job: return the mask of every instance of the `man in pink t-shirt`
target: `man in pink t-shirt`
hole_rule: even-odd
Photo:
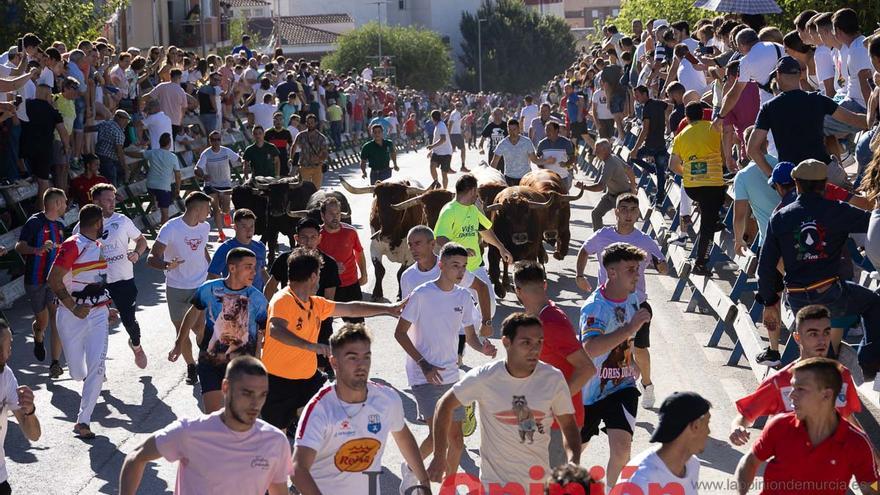
[[[290,445],[284,433],[259,418],[268,390],[268,376],[264,365],[253,356],[240,356],[229,362],[222,385],[225,402],[224,410],[197,418],[179,420],[147,438],[144,442],[126,457],[121,470],[119,486],[121,495],[135,495],[147,463],[163,457],[172,463],[180,460],[174,494],[252,495],[288,495],[288,478],[293,472]]]
[[[165,113],[171,120],[174,138],[180,133],[182,121],[185,112],[191,105],[190,98],[182,88],[181,84],[182,70],[173,68],[170,72],[171,82],[163,82],[158,85],[151,91],[143,95],[143,100],[147,100],[152,98],[158,100],[161,111]],[[192,106],[194,107],[196,103],[194,99]]]

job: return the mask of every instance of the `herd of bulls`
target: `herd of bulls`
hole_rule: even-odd
[[[492,230],[516,260],[535,260],[544,264],[549,259],[543,242],[554,245],[554,258],[561,261],[567,253],[570,241],[570,202],[579,199],[584,193],[583,189],[576,195],[568,195],[559,174],[546,170],[533,171],[524,176],[519,186],[507,186],[502,172],[480,165],[473,172],[478,181],[478,197],[485,213],[493,223]],[[397,277],[414,261],[405,241],[410,228],[419,225],[434,227],[442,207],[455,198],[455,193],[438,188],[437,182],[426,187],[416,180],[399,176],[370,186],[355,186],[340,178],[341,186],[351,194],[373,194],[373,200],[369,218],[371,233],[370,254],[375,273],[375,284],[372,291],[373,301],[384,298],[382,283],[385,273],[383,258],[401,265]],[[276,254],[279,233],[288,236],[290,245],[294,245],[293,233],[300,217],[311,217],[320,221],[320,205],[329,196],[336,196],[342,206],[344,222],[351,223],[351,209],[345,195],[338,191],[317,190],[313,184],[296,178],[281,178],[255,177],[233,190],[232,198],[235,208],[250,208],[257,216],[256,233],[268,247],[270,264]],[[490,245],[488,249],[489,274],[497,296],[503,298],[510,283],[507,263],[503,267],[499,251]]]

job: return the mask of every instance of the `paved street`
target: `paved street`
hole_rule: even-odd
[[[29,445],[16,425],[10,427],[6,443],[10,484],[16,493],[53,494],[77,494],[116,493],[119,470],[124,457],[148,434],[179,418],[198,415],[199,389],[184,384],[184,362],[168,363],[166,356],[171,347],[173,332],[165,305],[162,273],[149,269],[143,261],[136,267],[140,308],[138,318],[143,329],[143,345],[150,359],[147,370],[136,369],[121,325],[112,329],[107,366],[107,380],[93,417],[92,428],[99,437],[86,443],[73,437],[72,429],[78,406],[81,384],[73,382],[67,374],[53,383],[47,378],[48,362],[36,363],[31,352],[30,315],[24,299],[7,313],[15,332],[12,366],[20,382],[35,389],[37,409],[44,433],[39,441]],[[730,481],[743,449],[734,449],[725,441],[734,411],[732,401],[756,386],[749,370],[724,366],[728,352],[703,347],[714,322],[710,317],[684,313],[685,303],[667,303],[675,280],[650,271],[647,277],[649,299],[654,309],[651,349],[658,404],[672,391],[695,390],[712,402],[712,437],[702,457],[702,480]],[[374,337],[372,377],[401,391],[408,421],[418,440],[425,436],[427,427],[416,422],[416,406],[405,380],[404,353],[392,337],[396,321],[386,316],[367,320]],[[589,219],[590,206],[599,196],[590,193],[572,205],[572,247],[565,261],[549,260],[550,293],[574,322],[585,296],[574,287],[575,250],[591,231]],[[173,489],[176,466],[163,461],[148,467],[139,493],[170,493]],[[401,456],[392,442],[384,453],[383,493],[397,493]],[[657,419],[656,412],[639,408],[633,454],[645,449]],[[368,215],[371,196],[362,195],[349,197],[364,247],[369,244]],[[401,155],[401,174],[429,180],[425,153]],[[606,437],[601,436],[588,447],[582,461],[585,466],[606,465],[608,453]],[[479,430],[467,439],[467,449],[462,468],[476,474],[479,457]],[[496,328],[503,318],[519,308],[514,295],[510,294],[500,304],[495,318]],[[397,294],[396,267],[388,267],[384,288],[386,294]],[[486,360],[469,350],[464,360],[467,368],[482,364]],[[351,183],[362,184],[359,171],[349,167],[341,172]],[[702,488],[701,493],[734,493],[730,490]],[[481,157],[472,152],[467,162],[474,167]],[[597,263],[591,260],[589,273],[595,276]],[[495,340],[500,357],[504,356],[500,340]],[[458,158],[452,161],[455,168],[460,166]],[[334,177],[328,185],[339,184]],[[373,286],[372,273],[367,289]]]

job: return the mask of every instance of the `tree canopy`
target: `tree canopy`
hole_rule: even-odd
[[[53,0],[49,2],[41,0],[18,0],[12,1],[0,2],[0,18],[4,19],[4,28],[0,33],[0,47],[6,48],[15,45],[19,37],[28,32],[34,33],[48,44],[57,41],[63,42],[70,49],[75,48],[77,43],[84,39],[92,40],[101,35],[101,29],[106,21],[117,9],[126,7],[127,0],[109,0],[97,2],[90,0]]]
[[[793,29],[793,22],[796,16],[804,10],[811,9],[820,12],[833,12],[839,9],[849,7],[857,12],[863,31],[870,32],[875,29],[880,18],[880,3],[876,0],[776,0],[782,11],[781,15],[767,15],[767,24],[780,28],[783,33]],[[621,6],[620,15],[614,19],[609,19],[608,23],[617,24],[623,33],[628,31],[631,21],[636,18],[643,20],[664,18],[671,22],[686,20],[692,25],[702,18],[711,18],[721,13],[694,8],[694,0],[624,0]]]
[[[368,64],[375,67],[377,63],[379,33],[381,33],[382,55],[391,57],[391,62],[396,71],[396,82],[398,86],[407,86],[427,90],[435,90],[447,86],[451,80],[453,69],[453,64],[447,47],[436,32],[413,27],[383,26],[373,22],[340,36],[337,43],[336,51],[323,58],[322,65],[342,74],[351,70],[359,71]]]
[[[573,62],[576,56],[574,38],[569,27],[562,18],[551,15],[543,15],[528,7],[520,0],[499,0],[490,2],[485,0],[475,16],[465,11],[459,24],[464,40],[462,44],[463,53],[460,58],[465,70],[457,79],[458,85],[465,89],[478,90],[478,46],[477,18],[486,19],[481,28],[483,89],[488,91],[523,92],[537,89],[553,76],[561,72]]]

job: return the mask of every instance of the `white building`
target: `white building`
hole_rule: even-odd
[[[279,12],[281,16],[347,13],[353,18],[356,27],[379,20],[383,25],[417,26],[437,31],[450,48],[454,60],[458,65],[458,57],[461,53],[461,44],[463,40],[459,25],[463,11],[476,13],[482,0],[385,0],[379,4],[374,0],[276,0],[280,3]]]

